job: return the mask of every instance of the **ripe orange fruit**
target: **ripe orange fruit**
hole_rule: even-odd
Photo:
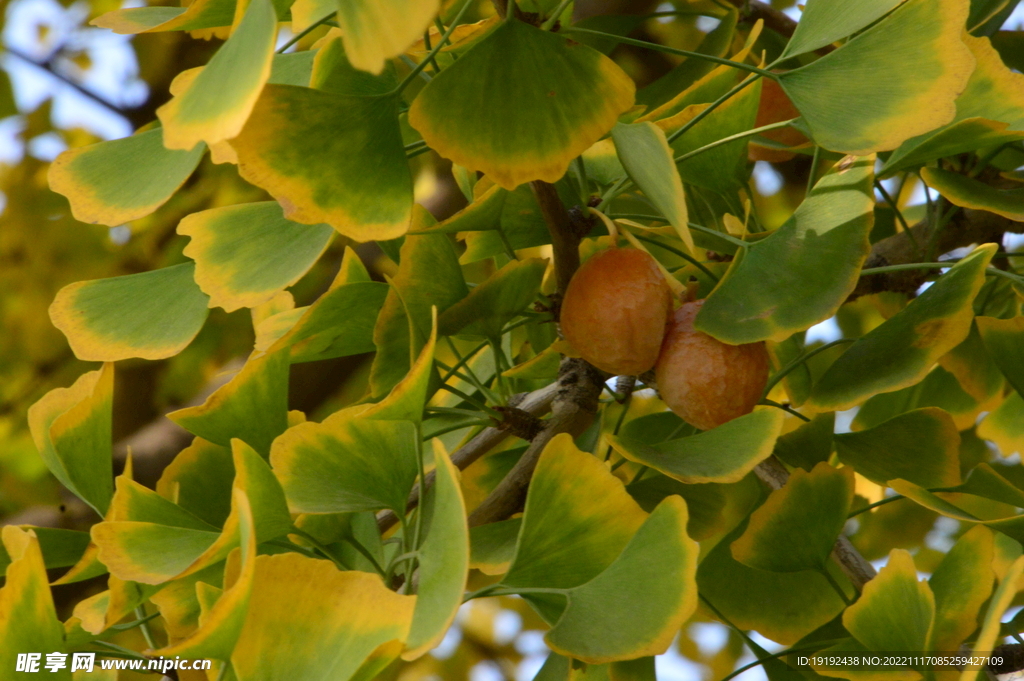
[[[653,257],[639,249],[613,247],[589,258],[577,271],[571,280],[563,299],[560,316],[561,327],[566,339],[583,359],[600,369],[613,375],[636,375],[651,369],[657,360],[672,304],[672,293]]]
[[[672,314],[655,370],[659,393],[670,409],[688,423],[702,430],[709,430],[752,411],[760,399],[769,376],[769,358],[764,342],[730,346],[694,328],[693,321],[704,302],[686,302]]]

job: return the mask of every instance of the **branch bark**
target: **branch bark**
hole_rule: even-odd
[[[531,189],[539,205],[551,236],[558,293],[564,294],[573,275],[580,265],[579,249],[580,237],[575,233],[570,217],[553,184],[541,181],[530,182]]]

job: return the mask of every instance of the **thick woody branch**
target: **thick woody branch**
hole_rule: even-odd
[[[551,237],[558,292],[563,295],[573,275],[580,265],[579,250],[580,237],[576,233],[568,213],[560,198],[554,185],[541,181],[533,181],[530,185],[549,230]]]
[[[832,557],[850,580],[857,590],[861,591],[866,583],[876,576],[876,572],[872,565],[860,554],[845,535],[840,535],[833,548]],[[779,490],[788,482],[789,474],[786,467],[773,455],[755,467],[755,474],[773,490]]]
[[[484,501],[468,518],[471,527],[506,519],[523,508],[529,483],[541,454],[550,440],[560,433],[569,433],[575,438],[588,428],[597,414],[598,398],[604,384],[604,375],[596,369],[581,359],[565,358],[561,362],[560,373],[552,406],[552,415],[543,431],[535,438],[514,467]]]
[[[490,427],[482,430],[467,443],[452,453],[451,460],[457,468],[464,469],[502,442],[511,433],[496,427]],[[542,416],[550,410],[558,388],[557,382],[528,394],[514,406],[519,409],[534,416]],[[382,533],[391,528],[399,520],[392,511],[381,511],[377,517],[378,527]],[[416,507],[420,499],[420,489],[418,483],[413,489],[407,503],[407,512]],[[425,485],[428,489],[433,484],[435,475],[432,471],[426,475]]]

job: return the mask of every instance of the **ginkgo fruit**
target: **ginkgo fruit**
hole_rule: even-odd
[[[701,300],[685,303],[674,311],[668,324],[655,370],[655,377],[660,395],[669,408],[685,421],[702,430],[709,430],[750,412],[760,400],[767,383],[769,372],[769,358],[764,342],[736,345],[726,344],[694,328],[694,319],[703,304]]]
[[[582,358],[603,371],[616,375],[637,375],[653,368],[657,360],[672,304],[672,293],[654,258],[642,250],[613,247],[589,258],[576,272],[567,288],[561,307],[560,322],[565,338]]]

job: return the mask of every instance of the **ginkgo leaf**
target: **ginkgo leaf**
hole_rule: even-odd
[[[434,647],[441,641],[461,606],[468,573],[470,547],[465,505],[459,485],[458,474],[439,440],[434,439],[434,456],[436,476],[434,485],[427,490],[424,514],[429,513],[430,523],[425,540],[420,548],[419,575],[416,606],[402,659],[410,660],[418,658]]]
[[[274,51],[277,23],[276,11],[270,0],[250,0],[243,16],[231,36],[198,75],[186,90],[158,109],[157,114],[163,125],[163,143],[169,149],[192,149],[201,142],[215,144],[235,137],[242,129],[270,73]]]
[[[192,239],[183,251],[196,262],[195,281],[210,298],[209,306],[219,306],[230,312],[243,307],[254,307],[271,299],[276,293],[298,281],[313,265],[328,247],[334,232],[328,225],[303,225],[284,219],[279,205],[275,202],[261,202],[212,209],[191,214],[179,222],[177,232]]]
[[[168,417],[177,424],[196,435],[223,446],[230,446],[232,438],[241,439],[259,452],[264,458],[268,457],[272,441],[287,429],[287,392],[289,364],[289,351],[283,350],[250,359],[232,379],[209,396],[203,404],[171,412]]]
[[[196,0],[186,7],[131,7],[108,12],[91,21],[90,25],[109,29],[118,34],[133,34],[181,30],[190,31],[231,26],[234,20],[236,9],[236,0]]]
[[[349,60],[355,68],[379,74],[384,67],[386,60],[400,55],[426,31],[440,8],[440,0],[393,0],[389,2],[380,2],[376,0],[347,0],[336,3],[338,24],[344,36],[345,50]]]
[[[827,0],[809,0],[804,7],[792,36],[783,53],[782,57],[794,57],[831,44],[856,32],[871,24],[902,3],[905,0],[865,0],[849,3],[838,3]]]
[[[607,436],[610,444],[624,457],[639,464],[648,466],[672,478],[688,484],[712,482],[735,482],[741,479],[759,463],[770,456],[782,428],[783,415],[780,410],[764,407],[729,422],[710,431],[651,445],[625,435]]]
[[[106,141],[65,151],[51,164],[48,173],[50,189],[67,197],[74,217],[79,221],[115,226],[150,215],[173,195],[195,170],[206,149],[205,145],[200,144],[185,150],[166,149],[163,144],[163,131],[159,128],[153,128],[122,139]]]
[[[535,299],[547,266],[547,260],[530,258],[510,262],[472,290],[466,297],[449,308],[439,317],[439,331],[441,335],[478,336],[485,338],[500,338],[503,327]]]
[[[285,218],[307,224],[325,223],[357,241],[384,240],[400,237],[409,228],[413,197],[413,188],[398,122],[397,98],[389,96],[353,96],[285,85],[267,85],[255,105],[250,118],[231,145],[237,151],[241,176],[271,193],[283,207]]]
[[[1002,456],[1008,457],[1019,451],[1024,456],[1024,397],[1015,391],[1010,393],[1000,405],[988,414],[978,427],[978,435],[993,442],[997,445]]]
[[[33,439],[40,454],[55,477],[71,491],[87,503],[102,516],[106,513],[113,493],[112,450],[112,427],[114,368],[109,362],[99,370],[82,374],[70,388],[59,388],[52,390],[30,408],[27,416]]]
[[[88,361],[116,361],[133,357],[148,359],[161,359],[175,355],[187,346],[198,333],[207,317],[209,299],[194,282],[194,263],[190,262],[148,272],[70,284],[59,291],[49,309],[50,318],[54,325],[64,333],[77,358]]]
[[[939,651],[956,650],[974,630],[982,606],[992,593],[995,575],[992,566],[995,551],[993,531],[977,525],[963,534],[944,557],[929,579],[929,586],[935,596],[936,606],[935,622],[930,633],[930,649]]]
[[[1024,348],[1021,343],[1024,339],[1024,317],[1016,317],[1009,319],[1000,319],[985,316],[977,318],[977,325],[984,343],[994,361],[1008,381],[1020,394],[1024,396]]]
[[[632,107],[635,88],[631,79],[614,63],[596,50],[512,19],[503,23],[432,80],[413,102],[408,121],[439,154],[468,169],[481,171],[507,190],[530,180],[558,181],[573,160],[612,128],[619,114]]]
[[[669,145],[662,130],[652,123],[647,122],[626,125],[619,122],[611,131],[617,153],[623,167],[634,182],[675,229],[689,252],[693,253],[695,248],[688,227],[688,216],[682,182],[673,160],[673,150]]]
[[[985,269],[996,249],[996,244],[987,244],[977,248],[954,266],[905,308],[859,339],[834,362],[814,386],[810,400],[818,408],[831,411],[846,409],[875,394],[892,391],[915,384],[927,374],[937,360],[962,342],[969,334],[974,315],[972,302],[984,282]]]
[[[870,250],[868,238],[874,223],[873,156],[842,161],[822,178],[786,223],[767,238],[750,245],[707,299],[696,318],[695,327],[726,343],[739,344],[769,339],[780,343],[791,335],[833,316],[856,286],[861,268]]]
[[[0,639],[5,642],[0,648],[0,663],[9,675],[15,674],[18,655],[27,652],[65,652],[63,629],[57,617],[38,540],[32,530],[24,530],[12,525],[2,527],[3,547],[12,559],[5,572],[6,580],[0,591]],[[62,669],[53,674],[52,678],[70,681],[71,676],[67,669]]]
[[[834,51],[807,65],[779,75],[779,80],[787,94],[801,113],[818,144],[830,150],[862,155],[877,151],[894,149],[906,140],[950,122],[956,115],[955,99],[965,87],[976,61],[961,39],[969,4],[961,0],[907,0],[887,17]],[[878,78],[877,73],[886,72],[886,78]]]
[[[1024,221],[1024,188],[999,189],[980,181],[955,172],[939,168],[922,168],[921,178],[933,189],[937,191],[952,204],[965,208],[984,210],[1017,222]]]

